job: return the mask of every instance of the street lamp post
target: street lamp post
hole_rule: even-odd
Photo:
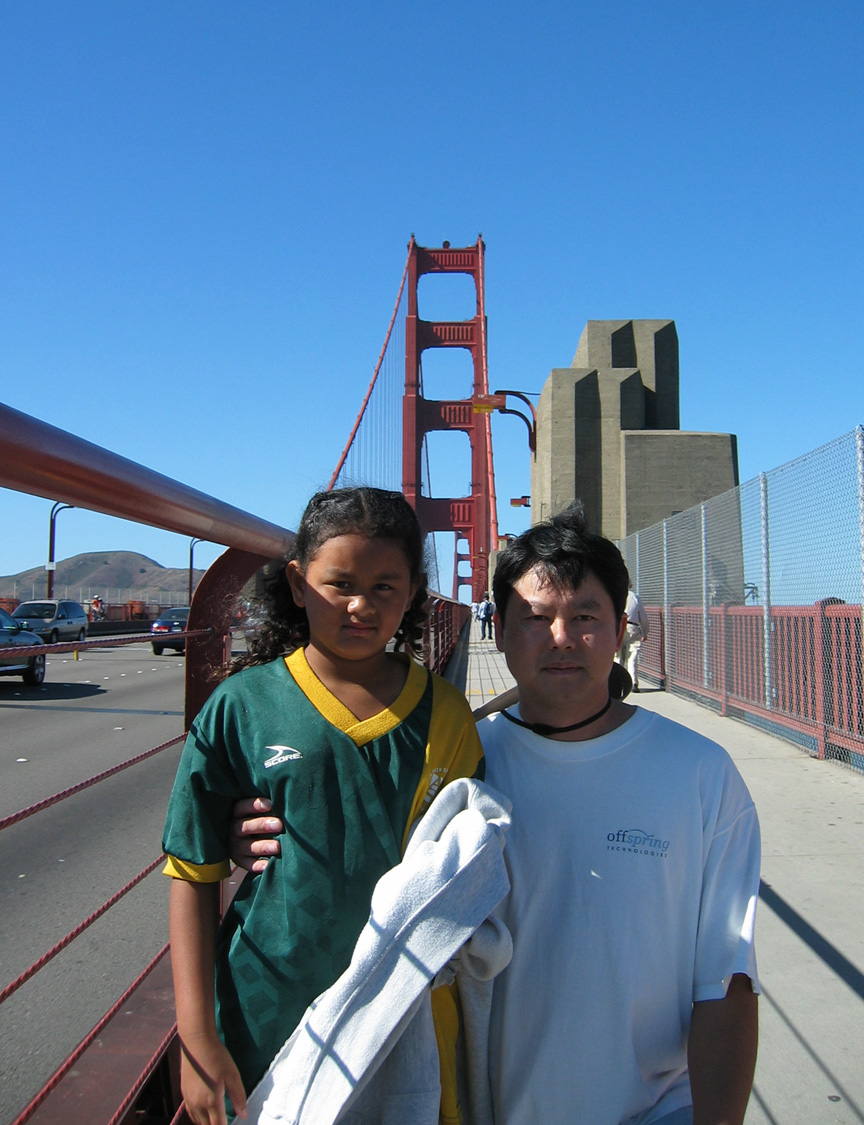
[[[189,554],[188,596],[188,603],[191,607],[193,592],[193,586],[194,576],[193,569],[194,549],[195,545],[203,541],[202,539],[193,537],[190,541]]]
[[[528,445],[532,454],[536,459],[536,411],[530,400],[525,393],[511,390],[496,390],[492,394],[476,395],[471,399],[474,413],[491,413],[496,411],[501,414],[509,414],[519,416],[525,423],[528,430]],[[512,409],[507,406],[507,395],[518,398],[528,406],[532,415],[531,420],[520,411]]]
[[[472,408],[475,413],[494,413],[517,415],[524,421],[528,430],[528,444],[532,457],[536,460],[537,421],[535,408],[533,404],[524,392],[504,389],[498,389],[491,394],[475,395],[472,400]],[[530,419],[521,411],[509,408],[507,404],[507,396],[512,396],[522,401],[529,409],[531,413]],[[524,495],[510,500],[511,507],[523,507],[530,508],[530,495]]]
[[[60,511],[76,507],[67,503],[56,502],[53,506],[50,514],[48,560],[46,567],[47,574],[46,589],[46,595],[49,599],[53,597],[54,585],[55,557],[55,524],[56,518]]]

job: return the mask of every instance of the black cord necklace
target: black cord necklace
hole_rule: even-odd
[[[528,729],[539,735],[547,737],[553,734],[564,733],[579,729],[593,723],[604,715],[609,709],[612,702],[611,694],[605,704],[598,712],[586,719],[568,726],[557,727],[541,723],[528,723],[508,713],[506,709],[501,711],[502,716],[511,722]]]

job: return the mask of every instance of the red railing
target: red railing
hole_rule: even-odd
[[[666,650],[666,620],[662,608],[649,607],[650,636],[641,645],[640,674],[660,682],[669,690],[687,693],[719,707],[722,714],[739,713],[769,722],[772,728],[809,748],[815,756],[839,758],[864,770],[864,689],[862,685],[862,611],[859,605],[821,603],[811,606],[774,606],[770,608],[768,661],[766,666],[764,609],[758,607],[730,606],[709,607],[671,606]]]
[[[640,677],[646,676],[661,684],[665,683],[666,676],[665,669],[665,646],[663,610],[652,607],[645,607],[649,622],[649,634],[641,643],[639,661]]]
[[[431,605],[425,645],[427,666],[433,671],[442,674],[454,650],[462,630],[470,618],[470,608],[462,603],[436,596]]]
[[[294,534],[0,404],[0,485],[226,545],[228,549],[205,574],[193,597],[187,632],[185,723],[186,730],[213,688],[210,670],[229,658],[234,609],[243,586],[267,560],[286,554]],[[81,1121],[127,1125],[142,1118],[141,1095],[146,1090],[152,1101],[154,1082],[161,1090],[161,1104],[178,1120],[177,1054],[169,960],[164,949],[137,974],[127,990],[17,1116],[14,1125],[34,1120],[51,1125]],[[469,615],[468,607],[435,595],[424,642],[429,666],[442,671]],[[9,997],[147,874],[159,860],[147,855],[144,869],[51,949],[44,951],[25,972],[6,986],[0,1000]],[[1,830],[159,752],[183,737],[181,736],[0,821]],[[149,633],[111,641],[101,640],[33,647],[33,652],[61,652],[150,640]],[[167,918],[156,922],[167,932]]]

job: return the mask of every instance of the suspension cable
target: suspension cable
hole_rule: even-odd
[[[0,1005],[33,976],[69,945],[123,897],[164,861],[164,856],[160,856],[92,913],[28,968],[0,991]]]
[[[72,1053],[58,1069],[47,1083],[15,1119],[12,1125],[24,1125],[77,1062],[91,1044],[101,1033],[104,1028],[129,999],[140,984],[153,970],[168,951],[169,947],[167,943],[151,962],[78,1045]],[[165,1042],[169,1042],[176,1029],[176,1023]]]
[[[0,819],[0,831],[38,812],[55,804],[66,798],[84,790],[95,784],[116,774],[176,744],[184,739],[185,735],[181,734],[143,753],[88,779],[87,779],[4,818]]]
[[[381,351],[368,389],[355,423],[336,468],[327,487],[326,491],[332,490],[344,465],[353,442],[356,436],[374,388],[389,344],[390,338],[401,302],[404,287],[411,257],[411,249],[414,243],[413,234],[409,242],[409,247],[396,301]]]

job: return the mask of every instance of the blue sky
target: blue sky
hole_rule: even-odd
[[[864,422],[860,335],[862,319],[862,8],[859,2],[534,2],[343,3],[131,0],[0,0],[0,205],[4,224],[0,247],[0,400],[274,522],[294,527],[309,493],[327,482],[353,422],[382,343],[412,231],[421,245],[467,245],[484,236],[491,384],[539,392],[550,368],[569,365],[587,318],[674,317],[681,342],[681,428],[737,432],[742,481],[799,455]],[[187,565],[188,539],[75,510],[58,520],[58,559],[86,550],[137,549],[170,567]],[[0,490],[0,574],[44,563],[50,502]],[[494,427],[501,531],[520,531],[528,518],[507,501],[530,490],[523,424],[503,417]],[[471,292],[437,285],[420,289],[421,316],[471,316]],[[427,394],[466,396],[461,370],[442,363]],[[219,549],[201,544],[195,562],[210,562]]]

